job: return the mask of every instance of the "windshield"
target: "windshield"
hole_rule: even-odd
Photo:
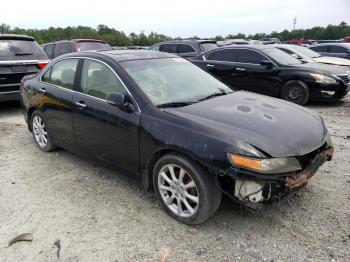
[[[0,59],[3,60],[20,60],[24,58],[26,59],[30,58],[31,59],[47,59],[47,58],[44,52],[40,46],[34,41],[18,40],[0,40]]]
[[[201,50],[204,52],[212,50],[218,48],[218,47],[216,43],[201,43],[200,46],[201,46]]]
[[[91,42],[85,41],[80,41],[82,42],[78,42],[77,44],[80,51],[95,50],[108,50],[113,49],[106,43],[102,42],[98,42],[90,41]]]
[[[128,61],[120,63],[121,65],[155,106],[158,106],[170,103],[190,103],[197,102],[208,97],[232,92],[232,90],[215,78],[190,62],[182,58],[168,58],[164,59],[152,59]]]
[[[321,56],[320,54],[308,48],[301,46],[296,46],[298,45],[294,46],[293,45],[293,49],[294,49],[299,52],[303,54],[308,57],[312,58],[316,58]]]
[[[278,63],[282,65],[291,65],[302,64],[302,62],[288,54],[276,48],[267,48],[269,49],[265,49],[262,51]]]

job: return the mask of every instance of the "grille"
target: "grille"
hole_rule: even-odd
[[[350,82],[349,75],[337,75],[337,77],[341,79],[345,84],[348,84]]]

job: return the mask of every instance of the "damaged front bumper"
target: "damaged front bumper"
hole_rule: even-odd
[[[229,170],[217,174],[217,176],[220,181],[220,185],[218,184],[223,193],[230,196],[231,198],[247,207],[254,209],[260,209],[264,203],[280,201],[297,189],[306,185],[310,179],[325,162],[331,160],[335,149],[332,147],[322,148],[324,149],[319,149],[307,156],[304,156],[302,160],[303,164],[303,168],[301,171],[282,174],[272,175],[261,174],[233,167]]]

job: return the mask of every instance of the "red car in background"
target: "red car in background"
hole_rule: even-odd
[[[299,39],[297,40],[289,40],[282,42],[285,44],[292,44],[297,45],[308,46],[310,45],[317,44],[317,41],[308,39]]]
[[[350,43],[350,36],[347,36],[343,38],[342,40],[343,41],[341,42]]]

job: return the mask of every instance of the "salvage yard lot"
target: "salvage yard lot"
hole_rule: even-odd
[[[114,171],[94,164],[63,150],[47,153],[40,151],[35,145],[31,135],[28,131],[18,105],[13,103],[0,104],[0,261],[158,261],[163,250],[168,254],[167,261],[286,261],[350,261],[350,96],[342,102],[335,104],[320,104],[307,106],[322,115],[332,135],[335,146],[335,155],[333,161],[326,163],[304,189],[289,201],[269,207],[260,214],[253,214],[225,199],[218,212],[207,223],[193,227],[178,223],[167,215],[151,193],[146,193],[137,179],[125,176]],[[19,242],[7,248],[8,241],[17,235],[24,233],[33,233],[33,242]]]

